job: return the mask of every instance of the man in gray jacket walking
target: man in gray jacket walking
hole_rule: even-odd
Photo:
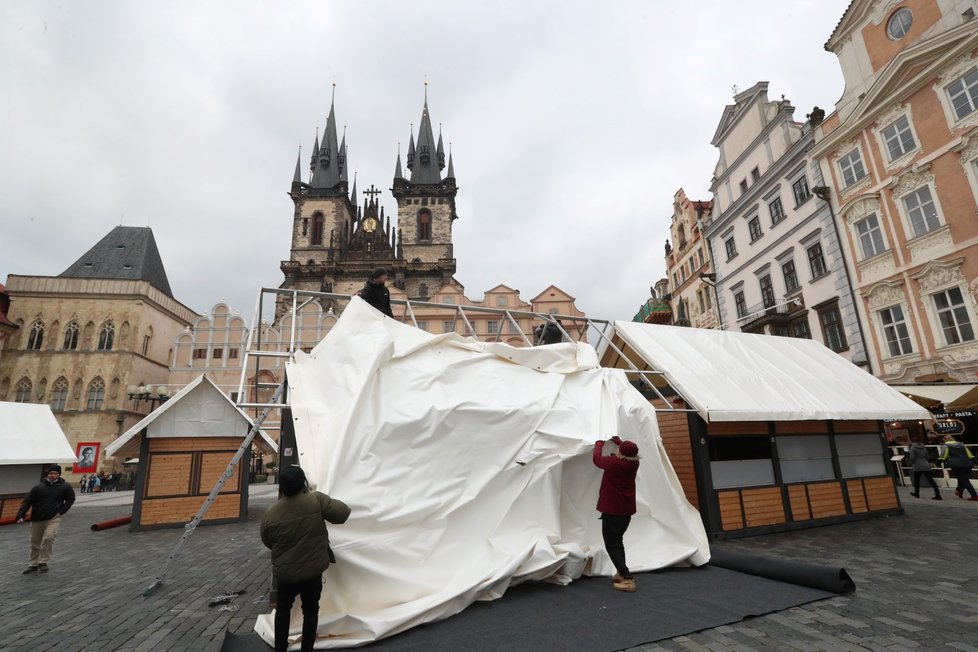
[[[934,495],[932,499],[941,501],[942,497],[940,491],[931,474],[932,467],[928,457],[925,445],[919,441],[915,440],[910,447],[908,454],[908,460],[911,465],[913,476],[913,492],[910,494],[915,497],[919,497],[920,483],[921,477],[926,478],[934,491]]]

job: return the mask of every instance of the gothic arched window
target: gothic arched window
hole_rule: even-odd
[[[432,239],[431,230],[431,225],[432,217],[430,211],[426,210],[421,210],[418,214],[417,222],[418,224],[418,239],[419,241]]]
[[[27,348],[29,350],[39,350],[42,348],[44,333],[44,324],[39,318],[32,325],[28,335]]]
[[[105,390],[105,383],[100,377],[96,377],[89,385],[86,410],[101,410],[103,405]]]
[[[324,218],[322,213],[317,212],[313,216],[312,232],[310,240],[310,244],[315,246],[322,245],[323,236]]]
[[[55,382],[52,387],[50,401],[50,405],[53,411],[62,410],[66,407],[69,389],[69,384],[66,378],[60,377]]]
[[[115,331],[112,321],[108,321],[103,324],[100,330],[97,350],[104,351],[108,351],[112,350],[113,346]]]
[[[25,377],[21,379],[16,388],[16,392],[14,402],[24,403],[30,402],[32,387],[31,380]]]
[[[80,330],[76,321],[71,321],[65,328],[63,347],[64,350],[76,350],[78,346],[79,332]]]

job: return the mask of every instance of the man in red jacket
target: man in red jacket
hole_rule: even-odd
[[[635,478],[639,467],[638,446],[633,442],[615,436],[610,440],[618,446],[618,452],[611,455],[603,455],[604,440],[596,441],[593,456],[593,463],[604,471],[600,487],[597,508],[601,514],[603,538],[607,552],[617,571],[613,579],[613,589],[626,592],[634,592],[636,588],[634,579],[627,566],[623,541],[623,537],[629,525],[632,515],[636,513],[635,488]]]

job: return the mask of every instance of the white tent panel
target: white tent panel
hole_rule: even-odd
[[[76,462],[75,453],[48,405],[8,402],[0,402],[0,465],[29,464],[56,462]]]
[[[812,340],[705,329],[687,328],[617,321],[614,330],[627,344],[657,371],[662,371],[670,384],[708,421],[929,419],[929,412],[903,395],[818,342]]]
[[[586,573],[609,576],[615,571],[603,547],[596,504],[601,473],[591,462],[594,440],[618,434],[639,443],[642,460],[638,476],[638,509],[625,540],[630,568],[640,571],[687,563],[702,564],[709,560],[708,540],[698,513],[686,500],[661,443],[655,413],[620,371],[598,368],[593,348],[571,343],[528,349],[479,342],[453,334],[432,335],[387,318],[355,298],[326,338],[310,355],[300,354],[288,370],[290,397],[301,465],[316,488],[350,504],[353,512],[348,523],[329,528],[337,563],[327,571],[328,587],[322,598],[317,649],[356,646],[458,613],[474,601],[498,598],[511,585],[530,579],[566,583]],[[260,616],[255,628],[269,643],[273,637],[272,615]],[[293,634],[301,628],[298,604],[293,613]]]

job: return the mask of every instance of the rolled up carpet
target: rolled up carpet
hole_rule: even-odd
[[[127,524],[131,522],[132,516],[127,516],[101,522],[91,525],[91,531],[99,531]]]
[[[855,583],[844,568],[813,564],[780,558],[749,554],[734,551],[713,549],[711,553],[711,559],[709,563],[715,566],[763,577],[782,581],[839,594],[853,593],[856,589]]]

